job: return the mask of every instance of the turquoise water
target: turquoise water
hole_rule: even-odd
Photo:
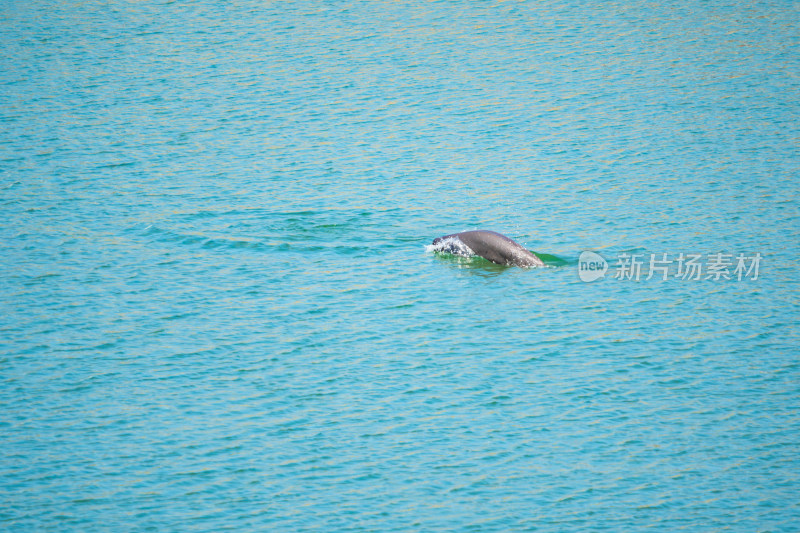
[[[800,240],[800,31],[797,3],[731,3],[447,2],[112,2],[5,2],[0,9],[0,526],[4,531],[798,531],[800,477],[800,321],[795,260]],[[619,255],[761,255],[757,279],[619,279],[614,274]],[[548,268],[524,269],[432,253],[425,248],[437,236],[478,227],[499,231],[547,257]],[[604,280],[581,282],[578,257],[586,249],[602,255],[611,266]]]

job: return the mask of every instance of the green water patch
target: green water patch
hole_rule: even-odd
[[[436,251],[433,255],[440,261],[461,268],[469,268],[502,271],[513,266],[496,264],[480,256],[466,256]],[[558,256],[554,255],[531,251],[545,263],[545,266],[558,268],[568,266],[572,263]]]
[[[511,267],[508,266],[496,264],[480,256],[466,256],[438,251],[434,253],[434,257],[443,263],[456,268],[474,269],[501,272]]]
[[[542,253],[531,250],[531,252],[542,260],[547,266],[554,267],[562,267],[570,265],[570,262],[558,256],[550,254]]]

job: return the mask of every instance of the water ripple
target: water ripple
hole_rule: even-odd
[[[132,529],[405,531],[412,530],[793,530],[800,517],[794,489],[798,484],[798,304],[796,295],[798,88],[796,12],[779,5],[568,5],[547,0],[539,3],[407,4],[209,3],[22,3],[1,8],[0,145],[0,338],[0,448],[0,528],[11,531]],[[622,254],[761,253],[764,259],[758,281],[579,280],[577,256],[592,249],[610,260]],[[425,252],[433,237],[474,227],[501,230],[547,259],[548,267],[531,271]]]

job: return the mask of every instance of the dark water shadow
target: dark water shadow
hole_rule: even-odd
[[[434,252],[433,255],[437,261],[452,268],[483,276],[495,276],[518,269],[521,267],[505,265],[499,265],[479,256],[464,256],[440,252]],[[570,262],[556,255],[533,252],[536,255],[544,262],[546,268],[562,268],[570,265]],[[522,268],[522,270],[541,270],[536,268]]]

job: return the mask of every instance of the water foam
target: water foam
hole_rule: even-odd
[[[425,247],[427,252],[446,253],[468,257],[476,256],[475,252],[455,236],[445,238],[434,244],[428,245]]]

